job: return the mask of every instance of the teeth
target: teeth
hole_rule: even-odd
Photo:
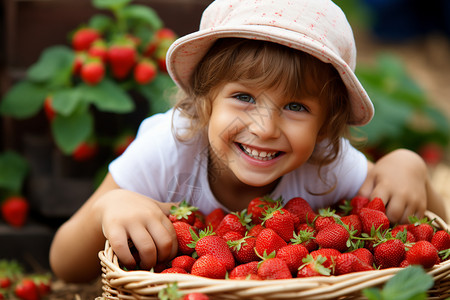
[[[263,160],[269,160],[274,158],[277,153],[276,151],[272,152],[268,152],[264,151],[258,152],[257,150],[249,148],[249,147],[245,145],[241,145],[244,150],[246,154],[256,159]]]

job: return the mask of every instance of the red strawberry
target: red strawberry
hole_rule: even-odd
[[[205,221],[205,215],[200,210],[196,210],[195,212],[194,210],[195,219],[194,224],[193,226],[197,228],[199,230],[203,230],[206,228]]]
[[[214,232],[208,230],[206,231],[200,231],[199,235],[192,231],[191,231],[193,242],[189,246],[194,248],[197,253],[199,257],[209,254],[215,256],[225,267],[228,272],[233,269],[235,265],[234,257],[226,241],[221,237],[217,236]]]
[[[266,210],[263,215],[263,220],[262,225],[266,227],[272,229],[288,243],[293,236],[295,228],[294,224],[294,220],[291,214],[286,210],[282,208],[278,205],[274,206],[276,207],[271,207]]]
[[[252,236],[245,236],[240,239],[232,241],[227,242],[237,262],[241,264],[259,260],[258,256],[256,254],[254,249],[256,244],[256,238]]]
[[[256,238],[255,249],[258,255],[268,255],[275,251],[275,252],[282,247],[287,245],[287,244],[274,230],[269,228],[264,228],[261,232]]]
[[[369,266],[373,266],[374,260],[373,254],[368,249],[364,248],[357,248],[359,249],[352,250],[350,253],[354,254],[356,256],[362,261],[369,265]]]
[[[304,199],[300,197],[295,197],[291,199],[282,207],[292,214],[298,217],[300,225],[302,223],[312,223],[316,215],[315,213],[308,202]]]
[[[431,242],[436,248],[439,251],[450,249],[450,234],[446,231],[442,230],[438,230],[434,235],[431,240]]]
[[[12,282],[11,278],[6,273],[5,275],[3,271],[1,274],[0,272],[0,290],[3,289],[9,288],[11,286]]]
[[[303,264],[302,260],[310,253],[303,245],[299,244],[290,244],[279,249],[277,252],[275,257],[281,259],[285,261],[292,275],[294,276],[298,273],[298,268]]]
[[[390,223],[385,213],[381,212],[381,211],[368,208],[361,208],[359,215],[362,223],[363,232],[369,234],[371,233],[372,227],[376,230],[378,229],[382,231],[386,230],[390,227]]]
[[[182,299],[183,300],[209,300],[209,298],[206,294],[197,292],[193,292],[185,295]]]
[[[238,265],[231,271],[229,275],[229,279],[245,278],[249,275],[253,274],[255,275],[257,274],[258,266],[258,261],[253,261],[251,262],[250,262]]]
[[[440,261],[438,254],[438,250],[431,243],[427,241],[422,240],[415,243],[406,253],[406,259],[410,265],[421,265],[425,268],[430,268],[436,264]]]
[[[198,208],[189,204],[184,200],[177,206],[175,205],[171,207],[169,217],[170,222],[175,222],[179,221],[187,223],[190,225],[193,225],[195,221],[196,217],[194,213]]]
[[[157,30],[155,34],[155,38],[159,41],[165,40],[169,40],[171,41],[175,40],[177,36],[176,35],[174,31],[169,28],[160,28],[162,29]]]
[[[406,252],[405,250],[405,246],[400,240],[396,239],[389,239],[379,244],[374,247],[374,260],[377,267],[383,269],[393,267],[398,267],[405,257]]]
[[[315,259],[319,257],[320,256],[326,258],[322,263],[324,267],[329,268],[330,270],[334,268],[335,259],[341,254],[338,250],[330,248],[323,248],[310,252],[310,255]]]
[[[192,229],[195,233],[197,229],[187,223],[183,222],[175,222],[171,225],[173,225],[177,236],[178,246],[178,252],[182,254],[189,255],[193,253],[194,249],[188,245],[192,243],[193,239],[191,235],[191,231]]]
[[[105,73],[105,69],[104,65],[102,61],[97,59],[89,59],[88,61],[83,64],[80,75],[82,79],[86,84],[91,85],[96,85],[102,81],[104,77]]]
[[[265,259],[259,263],[258,268],[257,275],[264,280],[287,279],[292,278],[292,275],[286,262],[280,258],[270,257]]]
[[[196,259],[188,255],[181,255],[176,257],[171,261],[171,265],[172,267],[176,267],[184,269],[186,272],[190,273],[193,265]]]
[[[364,271],[374,270],[374,268],[361,260],[355,255],[351,253],[343,253],[336,258],[335,265],[335,269],[334,274],[337,275],[348,274],[348,273]]]
[[[316,257],[314,257],[311,255],[307,255],[307,257],[303,259],[303,263],[304,263],[299,269],[297,275],[298,278],[318,276],[329,276],[331,273],[331,269],[326,267],[325,267],[323,263],[328,259],[320,255]]]
[[[100,33],[96,30],[92,28],[82,28],[77,30],[74,34],[72,38],[72,46],[74,50],[79,51],[88,50],[92,43],[96,40],[100,38]]]
[[[386,212],[384,203],[381,198],[377,197],[376,197],[373,199],[364,206],[364,207],[373,209],[378,210],[384,213]]]
[[[253,225],[254,224],[258,224],[262,223],[263,212],[270,207],[273,207],[277,205],[280,200],[277,201],[272,199],[269,197],[258,197],[253,199],[249,202],[247,209],[247,213],[251,216]]]
[[[316,250],[318,248],[318,244],[316,243],[315,238],[316,234],[314,228],[305,223],[301,225],[297,228],[299,228],[297,235],[295,232],[293,237],[290,242],[293,244],[301,244],[307,248],[309,252]]]
[[[257,237],[259,234],[265,227],[260,224],[256,224],[252,226],[250,222],[250,224],[251,228],[248,230],[247,234],[248,236],[252,236]]]
[[[29,204],[25,197],[19,196],[10,196],[3,201],[1,205],[1,210],[2,216],[5,221],[12,226],[17,227],[22,227],[27,220],[29,209]]]
[[[123,79],[128,76],[128,75],[134,66],[136,62],[136,52],[135,47],[133,43],[129,41],[126,41],[122,43],[116,43],[109,47],[108,52],[108,61],[110,65],[113,76],[117,79]]]
[[[226,232],[222,237],[227,243],[230,241],[236,241],[242,239],[244,237],[240,232],[232,231],[228,231],[230,232]]]
[[[44,101],[44,111],[47,118],[51,123],[56,115],[56,113],[54,110],[52,105],[53,99],[51,96],[47,96]]]
[[[72,158],[76,161],[81,162],[87,161],[95,157],[98,151],[99,145],[95,142],[89,141],[91,142],[83,142],[80,144],[78,146],[74,151],[72,154]]]
[[[441,162],[444,156],[445,150],[444,152],[443,146],[435,143],[427,143],[418,150],[418,153],[428,165],[433,166],[437,165],[440,161]]]
[[[36,285],[38,289],[39,295],[42,298],[49,294],[51,291],[51,275],[36,275],[32,277],[32,278]]]
[[[349,214],[351,215],[343,216],[340,219],[342,222],[343,223],[348,226],[348,228],[352,231],[354,231],[353,236],[358,237],[361,235],[362,231],[362,223],[358,215],[354,214]]]
[[[140,84],[143,85],[147,84],[153,81],[155,78],[157,74],[157,67],[155,63],[151,60],[149,59],[141,59],[136,65],[134,68],[134,73],[133,73],[135,81]]]
[[[335,223],[326,227],[317,233],[316,238],[316,242],[320,248],[332,248],[342,252],[346,251],[350,245],[347,242],[349,241],[350,235],[347,229],[343,225]]]
[[[184,269],[179,267],[172,267],[165,269],[159,273],[174,273],[185,274],[189,273]]]
[[[398,238],[404,242],[408,242],[412,243],[416,241],[416,240],[414,236],[411,232],[407,230],[407,226],[409,225],[401,224],[400,225],[396,225],[393,229],[392,227],[391,233],[392,237]]]
[[[225,279],[227,271],[226,267],[222,263],[219,258],[211,254],[205,254],[197,259],[195,263],[193,264],[191,272],[192,275],[200,276],[209,278],[218,279]]]
[[[81,52],[77,52],[75,55],[74,62],[73,60],[72,74],[77,75],[79,75],[82,67],[87,58],[86,52],[82,51]]]
[[[416,242],[419,241],[423,240],[428,241],[430,242],[434,234],[434,229],[427,218],[419,219],[416,217],[410,217],[410,222],[412,223],[407,226],[407,230],[411,232],[414,235]]]
[[[107,51],[108,49],[106,44],[104,40],[100,39],[98,39],[92,43],[88,51],[88,55],[92,57],[95,57],[99,58],[105,65],[107,62]]]
[[[225,216],[225,212],[220,208],[216,208],[218,209],[215,209],[208,214],[205,219],[205,223],[206,227],[211,227],[214,231]]]
[[[371,201],[367,198],[362,196],[355,196],[355,197],[351,199],[350,204],[352,208],[351,213],[354,214],[359,214],[359,213],[361,209],[362,208],[370,202]]]
[[[335,219],[340,217],[334,213],[336,211],[329,208],[325,209],[319,209],[319,212],[314,221],[314,226],[315,230],[317,233],[327,226],[336,222]]]
[[[38,288],[33,280],[28,278],[24,278],[15,286],[14,291],[15,295],[21,299],[26,300],[38,300],[40,299],[39,292]]]
[[[247,230],[247,226],[251,221],[251,217],[246,214],[247,210],[245,209],[240,212],[234,212],[227,214],[221,221],[217,227],[215,231],[217,235],[222,236],[227,232],[232,231],[238,232],[244,236]]]

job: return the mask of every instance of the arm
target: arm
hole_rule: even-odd
[[[368,162],[368,174],[366,179],[359,191],[359,194],[368,198],[380,197],[384,202],[386,206],[386,213],[391,222],[397,222],[408,223],[408,216],[415,215],[422,218],[425,210],[429,210],[435,213],[445,220],[447,220],[446,211],[443,200],[432,187],[426,165],[420,156],[410,150],[400,149],[391,152],[378,160],[375,164]]]
[[[176,234],[167,216],[172,204],[168,203],[160,203],[154,200],[136,193],[120,189],[109,173],[100,186],[79,210],[66,222],[58,229],[53,240],[50,251],[50,264],[55,275],[68,282],[86,282],[96,278],[101,273],[100,264],[98,258],[98,252],[104,248],[106,237],[110,242],[121,263],[130,268],[134,268],[135,262],[128,246],[128,239],[132,240],[140,254],[141,267],[149,268],[156,264],[157,260],[162,261],[174,256],[177,250]]]

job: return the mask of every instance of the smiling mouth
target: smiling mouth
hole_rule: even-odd
[[[279,151],[267,151],[257,150],[246,145],[239,143],[238,144],[239,148],[247,155],[255,159],[261,160],[262,161],[266,161],[271,160],[279,156],[282,153]]]

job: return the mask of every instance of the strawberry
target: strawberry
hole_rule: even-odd
[[[442,230],[438,230],[434,235],[431,240],[431,242],[436,248],[439,251],[450,249],[450,234],[446,231]]]
[[[351,212],[353,214],[359,214],[360,210],[370,202],[371,201],[367,198],[362,196],[354,196],[350,201],[350,205],[352,209]]]
[[[315,259],[319,257],[320,256],[325,258],[325,259],[322,263],[324,267],[329,268],[330,270],[334,268],[335,259],[341,254],[338,250],[330,248],[322,248],[311,252],[310,251],[310,255]]]
[[[247,213],[251,216],[253,225],[254,224],[258,224],[262,223],[263,214],[268,207],[273,207],[277,205],[277,203],[282,200],[274,200],[267,196],[265,197],[258,197],[251,200],[248,205],[247,209]]]
[[[73,63],[72,70],[72,74],[75,75],[79,75],[82,67],[87,58],[87,56],[85,52],[84,51],[80,51],[75,53],[75,57]]]
[[[119,79],[123,79],[128,76],[128,75],[134,66],[136,62],[136,52],[134,44],[130,41],[124,41],[115,43],[108,48],[107,56],[110,67],[114,78]]]
[[[292,278],[292,275],[287,264],[283,259],[274,257],[272,253],[271,255],[259,262],[258,267],[257,275],[263,279],[263,280],[267,280],[286,279]]]
[[[193,253],[194,251],[193,247],[188,246],[193,242],[192,234],[191,236],[191,231],[192,229],[195,233],[196,232],[196,228],[195,228],[191,225],[185,222],[179,222],[181,221],[172,223],[173,226],[175,230],[177,236],[178,246],[178,252],[182,254],[189,255]]]
[[[276,253],[276,258],[279,258],[285,261],[292,275],[294,276],[298,273],[298,269],[302,264],[302,259],[306,257],[310,253],[303,245],[299,244],[290,244],[279,249]]]
[[[83,64],[80,75],[82,79],[86,84],[94,86],[101,82],[103,80],[105,73],[105,68],[103,62],[99,59],[93,59],[91,58]]]
[[[26,198],[21,196],[10,196],[3,201],[1,205],[1,210],[2,216],[5,221],[12,226],[17,227],[22,227],[27,220],[28,215],[29,211],[29,204]]]
[[[36,285],[38,289],[39,295],[41,298],[46,296],[47,295],[51,292],[51,275],[47,274],[48,275],[34,275],[32,278]]]
[[[185,295],[182,299],[183,300],[209,300],[209,298],[206,294],[198,292],[193,292]]]
[[[265,227],[260,224],[253,225],[252,226],[250,222],[250,224],[251,228],[248,230],[247,235],[257,237],[259,234]]]
[[[355,232],[352,235],[357,237],[361,235],[362,231],[362,223],[358,215],[354,214],[348,214],[350,215],[342,216],[340,219],[340,221],[346,225],[347,225],[350,230]]]
[[[361,260],[355,255],[351,253],[343,253],[337,257],[335,261],[335,268],[334,275],[340,275],[355,272],[374,270],[374,268],[370,265]]]
[[[337,250],[343,252],[347,250],[349,246],[349,242],[350,234],[346,228],[342,225],[337,223],[333,223],[323,229],[317,233],[316,238],[316,242],[320,248],[332,248]]]
[[[225,212],[220,208],[216,208],[218,209],[215,209],[208,214],[205,219],[205,223],[206,227],[210,227],[214,230],[215,230],[225,215]]]
[[[159,41],[166,40],[173,41],[175,40],[177,36],[174,31],[169,28],[165,28],[165,27],[156,31],[155,36],[155,38]]]
[[[440,163],[445,156],[445,152],[443,146],[436,143],[427,143],[418,150],[418,153],[428,165],[433,166],[435,166]]]
[[[148,84],[154,80],[157,74],[157,67],[155,63],[151,60],[149,59],[140,59],[142,60],[138,61],[134,69],[133,75],[136,82],[142,85]]]
[[[179,221],[187,223],[190,225],[193,225],[195,221],[196,217],[194,213],[198,208],[189,204],[184,200],[177,206],[175,205],[171,207],[169,217],[170,222],[175,222]]]
[[[205,215],[200,210],[196,210],[195,212],[194,210],[195,220],[193,226],[197,228],[199,230],[203,230],[206,228],[205,221]]]
[[[72,40],[72,46],[75,51],[79,51],[88,50],[92,43],[101,37],[100,33],[95,29],[86,27],[85,28],[81,28],[76,31],[73,35]]]
[[[401,225],[396,225],[391,231],[391,235],[403,241],[403,242],[407,242],[414,243],[416,240],[414,236],[411,232],[407,230],[408,225],[404,224],[399,224]]]
[[[16,296],[23,300],[38,300],[40,299],[39,292],[38,288],[33,280],[29,278],[22,278],[17,284],[14,289],[14,292]]]
[[[410,265],[420,265],[426,268],[430,268],[436,264],[440,262],[438,251],[435,246],[433,246],[429,241],[422,240],[415,243],[406,253],[406,259]]]
[[[188,255],[181,255],[172,259],[171,264],[172,267],[176,267],[184,269],[186,272],[190,273],[193,265],[196,259]]]
[[[260,260],[256,254],[254,249],[256,244],[256,238],[252,236],[245,236],[240,239],[227,241],[227,245],[228,244],[232,252],[234,257],[238,263],[242,264],[247,263],[253,261]]]
[[[230,241],[236,241],[241,239],[245,236],[239,232],[233,231],[228,231],[230,232],[226,232],[222,237],[227,243]]]
[[[6,272],[1,272],[0,275],[0,290],[3,289],[9,288],[11,286],[12,282],[12,281],[9,275],[6,274]]]
[[[255,246],[255,250],[258,255],[268,255],[279,250],[282,247],[287,245],[286,241],[283,240],[274,230],[269,228],[266,228],[261,231],[261,233],[257,236]]]
[[[238,232],[244,236],[247,230],[247,226],[251,221],[251,217],[246,214],[247,210],[245,209],[240,212],[241,213],[235,212],[230,213],[225,215],[215,230],[217,235],[222,236],[227,232],[232,231]]]
[[[374,260],[377,267],[383,269],[393,267],[398,267],[405,257],[406,252],[405,250],[405,246],[400,240],[396,239],[389,239],[382,242],[374,247]]]
[[[194,275],[199,276],[216,279],[225,279],[227,271],[226,267],[222,263],[220,259],[215,256],[211,254],[206,254],[199,257],[195,262],[192,267],[191,274]]]
[[[299,220],[298,220],[300,224],[303,223],[312,223],[316,215],[315,213],[308,202],[304,199],[300,197],[295,197],[291,199],[285,204],[283,208],[290,212],[292,215],[297,216]]]
[[[104,64],[108,63],[107,62],[107,51],[108,49],[106,44],[104,40],[102,39],[97,39],[92,43],[87,52],[90,57],[95,57],[99,58],[102,62]]]
[[[357,248],[359,249],[352,250],[350,253],[354,254],[356,256],[362,261],[369,265],[369,266],[373,266],[374,260],[373,254],[368,249],[364,248]]]
[[[294,233],[293,237],[290,242],[293,244],[301,244],[306,247],[309,252],[316,250],[318,247],[318,245],[315,240],[315,233],[314,228],[305,223],[299,226],[299,228],[298,233]]]
[[[179,267],[172,267],[165,269],[159,273],[174,273],[185,274],[189,273],[184,269]]]
[[[246,277],[251,274],[255,275],[257,274],[258,266],[259,261],[253,261],[251,262],[250,262],[238,265],[229,273],[229,279],[247,278]]]
[[[380,229],[382,232],[390,227],[390,223],[385,213],[381,212],[381,211],[368,208],[361,208],[359,215],[362,223],[362,228],[364,233],[370,234],[372,229],[372,226],[375,230]]]
[[[52,105],[53,99],[51,96],[47,96],[44,101],[44,106],[43,106],[45,114],[47,118],[50,122],[52,122],[56,115],[56,113],[54,110]]]
[[[363,207],[368,208],[378,210],[384,213],[386,212],[384,203],[381,198],[377,197],[374,198]]]
[[[324,264],[327,259],[327,258],[320,255],[316,257],[314,257],[311,255],[306,255],[308,256],[301,261],[305,264],[299,267],[296,277],[301,278],[305,277],[322,276],[329,276],[331,273],[331,269],[324,266]]]
[[[204,231],[200,231],[198,235],[193,231],[191,229],[191,233],[193,241],[188,245],[193,248],[194,248],[200,258],[201,257],[208,254],[215,256],[228,271],[232,270],[235,266],[235,262],[234,257],[226,241],[222,237],[215,235],[215,233],[209,230]]]
[[[278,205],[274,206],[275,207],[270,207],[264,212],[263,217],[263,221],[261,224],[267,228],[273,229],[278,235],[282,237],[284,241],[289,242],[293,236],[295,228],[294,224],[294,220],[291,214],[286,210],[282,208]]]
[[[414,235],[416,242],[419,241],[423,240],[428,241],[430,242],[434,234],[434,228],[431,224],[431,223],[426,217],[422,219],[413,216],[409,218],[409,219],[411,223],[407,226],[407,230],[411,232]]]
[[[326,209],[319,209],[318,214],[315,219],[313,224],[314,224],[315,231],[318,233],[319,232],[324,228],[331,224],[336,223],[335,219],[340,217],[334,213],[336,211],[329,208]]]
[[[93,159],[96,155],[99,149],[99,148],[98,144],[94,141],[89,141],[91,142],[83,142],[79,144],[72,154],[72,158],[76,161],[81,162],[87,161]]]

